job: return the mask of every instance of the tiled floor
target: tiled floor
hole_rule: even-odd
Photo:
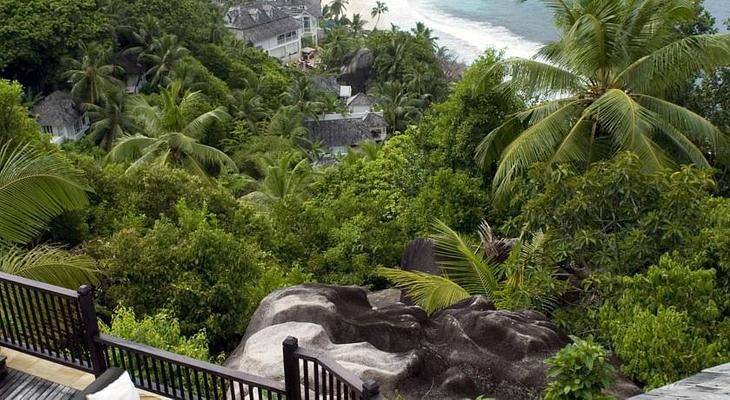
[[[79,390],[83,390],[87,386],[94,380],[94,376],[80,371],[12,350],[6,348],[0,347],[0,355],[7,356],[7,367],[29,374]],[[140,399],[147,400],[152,400],[165,399],[162,397],[143,392]]]

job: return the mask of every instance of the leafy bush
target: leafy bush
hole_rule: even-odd
[[[212,361],[209,353],[206,332],[202,330],[188,337],[183,336],[178,320],[171,316],[169,312],[162,310],[154,314],[147,315],[139,320],[131,308],[120,306],[115,309],[110,326],[100,323],[100,329],[104,333],[118,337],[190,357],[206,361]]]
[[[524,189],[531,192],[524,195],[529,199],[516,219],[510,222],[517,230],[526,226],[533,230],[539,229],[550,233],[552,239],[548,246],[567,269],[598,271],[608,271],[626,274],[640,272],[656,261],[660,255],[687,244],[702,228],[713,182],[709,171],[686,167],[675,173],[668,172],[644,173],[638,156],[626,153],[613,160],[596,164],[582,175],[560,167],[553,169],[538,167],[532,170],[531,179],[525,182]]]
[[[282,273],[275,260],[264,252],[249,238],[237,236],[222,229],[217,220],[206,208],[190,209],[182,201],[175,206],[176,222],[163,217],[150,229],[132,226],[122,229],[89,250],[102,262],[108,281],[104,291],[105,304],[113,306],[120,303],[143,315],[153,314],[164,308],[180,321],[182,333],[186,335],[194,334],[204,328],[213,351],[229,350],[237,345],[244,332],[249,318],[262,298],[274,289],[303,282],[307,277],[295,270],[288,274]]]
[[[576,400],[609,399],[610,397],[603,394],[603,390],[607,389],[614,381],[614,368],[607,362],[608,352],[590,339],[585,340],[572,336],[573,343],[568,345],[560,351],[552,358],[547,360],[549,367],[548,375],[551,380],[545,393],[545,400]]]
[[[711,269],[693,269],[688,263],[678,260],[678,255],[668,256],[662,257],[657,265],[650,268],[646,273],[630,277],[609,278],[604,284],[606,302],[598,310],[597,318],[599,327],[622,361],[622,368],[625,373],[651,388],[670,383],[692,374],[707,366],[730,361],[730,336],[727,329],[730,325],[730,318],[726,317],[727,288],[717,287],[716,271]]]

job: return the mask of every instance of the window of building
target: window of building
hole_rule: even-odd
[[[42,129],[44,133],[52,134],[53,132],[53,130],[52,126],[42,126]]]
[[[293,31],[285,34],[279,35],[277,38],[277,44],[281,44],[295,40],[298,38],[298,33],[297,31]]]
[[[309,31],[311,28],[311,18],[308,16],[304,16],[303,19],[303,26],[306,31]]]

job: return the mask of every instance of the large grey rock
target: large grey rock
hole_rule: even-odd
[[[373,52],[369,49],[365,48],[360,48],[348,55],[346,64],[341,69],[341,73],[338,80],[352,87],[352,93],[366,93],[369,84],[373,76],[373,67],[375,59]]]
[[[228,359],[226,365],[276,379],[282,379],[281,362],[281,343],[287,335],[298,336],[301,346],[323,351],[363,377],[377,379],[386,396],[391,397],[396,389],[406,399],[436,399],[474,397],[481,394],[507,399],[531,398],[546,386],[546,368],[544,361],[567,343],[567,337],[541,313],[498,311],[483,297],[474,297],[429,317],[419,308],[396,302],[392,293],[375,309],[368,300],[369,292],[362,288],[321,285],[303,285],[276,291],[263,300],[253,317],[242,343]]]

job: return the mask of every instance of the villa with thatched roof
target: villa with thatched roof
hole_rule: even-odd
[[[37,121],[42,128],[43,132],[48,133],[53,135],[52,141],[55,143],[61,143],[68,140],[80,140],[89,129],[89,120],[80,110],[67,92],[60,91],[56,91],[47,96],[32,108],[31,112],[37,117]]]

